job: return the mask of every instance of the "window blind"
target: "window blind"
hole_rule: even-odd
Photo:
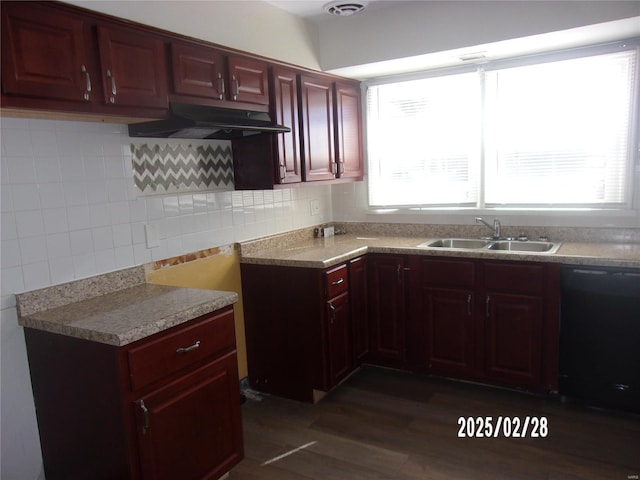
[[[371,206],[441,206],[562,208],[573,207],[626,207],[631,201],[634,149],[634,117],[637,113],[637,43],[623,48],[617,45],[591,55],[561,56],[543,56],[525,64],[498,62],[460,73],[370,85],[367,94],[367,119],[369,170],[369,201]]]

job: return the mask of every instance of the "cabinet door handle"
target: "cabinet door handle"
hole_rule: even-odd
[[[488,295],[486,298],[486,316],[489,317],[490,315],[490,298]]]
[[[223,77],[221,73],[218,73],[219,92],[219,99],[223,101],[225,94],[225,85]]]
[[[140,409],[142,410],[144,423],[143,424],[142,431],[143,435],[147,433],[149,426],[149,412],[144,402],[145,401],[141,399],[139,402]]]
[[[472,295],[470,294],[468,294],[467,301],[467,312],[470,317],[472,313],[471,307],[472,301]]]
[[[111,86],[111,95],[109,98],[110,103],[115,103],[115,96],[117,95],[117,91],[115,79],[110,69],[107,69],[106,74],[107,78],[110,80]]]
[[[85,76],[85,91],[83,95],[84,100],[89,100],[90,96],[90,92],[92,91],[92,87],[91,83],[90,74],[87,69],[85,65],[81,65],[81,71]]]
[[[399,284],[401,281],[402,283],[402,265],[398,264],[397,267],[397,276]]]
[[[234,82],[235,91],[233,94],[233,100],[236,101],[239,94],[239,81],[238,81],[236,76],[234,74],[232,77],[233,84]]]
[[[330,323],[333,324],[335,320],[336,316],[336,309],[334,305],[330,302],[328,302],[328,305],[331,311],[331,314]]]
[[[344,278],[340,278],[339,280],[332,282],[332,285],[335,286],[342,284],[344,282]]]
[[[193,345],[186,347],[181,347],[176,350],[176,353],[180,354],[184,354],[189,352],[195,350],[200,347],[201,342],[200,341],[196,341]]]

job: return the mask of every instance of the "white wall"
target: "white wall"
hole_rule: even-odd
[[[305,67],[320,70],[317,49],[317,28],[308,22],[266,3],[252,0],[164,0],[160,1],[140,0],[127,1],[119,0],[65,0],[66,2],[103,13],[149,25],[173,32],[283,61]]]
[[[322,69],[329,70],[456,49],[600,23],[625,18],[640,16],[640,1],[414,1],[403,2],[396,7],[375,9],[348,17],[318,22],[320,62]]]
[[[1,310],[0,314],[2,467],[0,477],[4,480],[29,480],[38,478],[41,471],[40,450],[22,328],[18,326],[14,294],[208,248],[321,223],[331,219],[331,191],[329,186],[310,186],[272,191],[224,191],[137,198],[132,178],[130,144],[125,125],[2,118],[0,174],[1,186]],[[146,223],[158,224],[160,236],[160,247],[146,249],[144,227]],[[322,214],[310,216],[310,199],[319,199]]]

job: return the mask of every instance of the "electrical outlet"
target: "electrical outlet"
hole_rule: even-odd
[[[320,207],[319,200],[315,199],[311,199],[313,200],[310,200],[310,213],[312,216],[321,214],[320,213]]]

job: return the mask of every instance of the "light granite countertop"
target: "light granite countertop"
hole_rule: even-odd
[[[235,303],[238,299],[237,293],[231,292],[175,287],[142,283],[130,287],[55,307],[29,313],[19,318],[19,324],[27,327],[117,346],[125,345]]]
[[[576,265],[611,266],[640,268],[640,243],[582,242],[564,241],[557,252],[553,254],[480,250],[468,250],[437,248],[420,248],[419,244],[435,240],[441,237],[431,237],[358,234],[347,234],[324,238],[303,238],[291,241],[282,235],[281,244],[277,241],[249,242],[241,245],[241,263],[319,268],[327,268],[369,252],[374,253],[416,254],[421,255],[469,258],[548,262]]]

